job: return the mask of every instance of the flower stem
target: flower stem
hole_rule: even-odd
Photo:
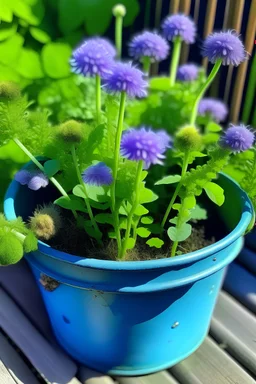
[[[43,165],[32,155],[32,154],[20,141],[19,139],[15,138],[13,140],[19,147],[31,160],[44,174],[45,172]],[[50,177],[49,180],[52,182],[62,195],[70,200],[70,198],[64,189],[60,184],[54,177]],[[76,211],[74,210],[71,211],[76,219],[78,216]]]
[[[175,83],[178,65],[179,63],[182,40],[179,36],[175,38],[173,45],[173,52],[170,67],[170,86],[172,87]]]
[[[96,86],[96,117],[98,125],[100,123],[101,105],[101,79],[99,75],[97,75],[95,76]]]
[[[151,62],[149,57],[144,57],[142,61],[143,65],[143,71],[148,77],[149,75],[150,70]]]
[[[96,232],[102,236],[102,234],[99,228],[95,219],[89,202],[89,198],[87,192],[85,184],[83,181],[79,167],[76,154],[75,146],[73,145],[72,144],[71,151],[72,157],[78,179],[81,186],[86,197],[84,199],[89,216],[93,226]],[[103,245],[102,241],[98,239],[96,240],[100,243],[99,244]]]
[[[191,118],[190,122],[193,126],[195,124],[197,115],[198,107],[198,105],[201,99],[213,81],[218,72],[220,67],[222,63],[222,59],[218,59],[215,63],[206,81],[202,86],[195,100],[194,104],[192,108]]]
[[[131,209],[127,218],[127,226],[124,240],[123,241],[121,253],[120,253],[119,257],[121,260],[124,256],[126,252],[128,244],[128,241],[130,237],[130,233],[131,229],[133,216],[136,209],[139,203],[139,197],[140,187],[141,175],[143,168],[144,163],[141,159],[138,163],[135,180],[134,191],[134,196],[133,203]]]
[[[116,16],[115,31],[115,42],[117,53],[117,58],[119,58],[120,59],[122,55],[122,33],[123,17],[119,15],[120,16]]]
[[[184,155],[183,163],[182,167],[181,178],[178,184],[177,185],[171,200],[168,206],[163,219],[161,223],[161,228],[163,229],[171,211],[173,205],[175,201],[182,186],[183,178],[185,175],[187,170],[189,157],[189,152],[186,152]]]
[[[171,251],[171,257],[174,257],[176,254],[177,247],[178,245],[178,241],[177,241],[173,242],[173,243]]]
[[[118,247],[119,251],[121,247],[121,237],[119,227],[119,218],[118,211],[116,205],[116,201],[115,197],[116,191],[116,182],[118,170],[119,162],[119,157],[121,138],[123,129],[123,125],[125,106],[126,94],[127,93],[123,92],[121,94],[119,110],[118,120],[115,141],[114,162],[113,171],[113,181],[110,192],[111,192],[111,198],[112,212],[114,216],[114,225],[117,239]]]

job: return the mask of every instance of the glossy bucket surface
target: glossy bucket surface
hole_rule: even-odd
[[[137,375],[151,373],[172,366],[193,352],[202,342],[208,331],[210,320],[227,265],[238,255],[243,243],[242,236],[250,222],[252,217],[252,206],[246,194],[228,177],[221,175],[218,182],[225,189],[226,201],[218,212],[230,230],[229,234],[220,241],[201,250],[175,258],[136,262],[120,262],[83,258],[58,251],[39,241],[39,251],[26,255],[42,294],[56,338],[65,350],[77,360],[88,366],[103,372],[120,375]],[[20,214],[26,220],[38,203],[42,203],[45,195],[45,191],[33,192],[13,181],[7,191],[4,208],[6,217],[11,220]],[[44,289],[40,283],[40,277],[42,273],[57,280],[61,284],[51,292]]]

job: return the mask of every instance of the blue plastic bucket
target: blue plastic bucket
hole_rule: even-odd
[[[223,279],[225,268],[240,252],[243,242],[242,237],[252,218],[253,208],[247,195],[233,180],[222,174],[217,181],[225,190],[226,199],[224,205],[219,210],[219,215],[231,232],[228,235],[214,244],[195,252],[173,258],[148,261],[126,262],[107,261],[80,257],[64,253],[53,249],[45,243],[39,242],[39,250],[26,256],[40,288],[54,332],[59,343],[73,358],[89,367],[111,374],[124,375],[140,375],[154,372],[174,365],[189,355],[199,347],[207,334],[213,310]],[[35,192],[13,181],[6,194],[4,208],[6,217],[10,220],[20,215],[26,219],[38,203],[42,202],[47,193],[45,189]],[[56,289],[50,292],[44,289],[39,281],[41,272],[57,280],[60,284]]]

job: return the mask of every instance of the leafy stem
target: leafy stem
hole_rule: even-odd
[[[93,214],[89,201],[89,199],[85,184],[83,181],[79,167],[76,154],[75,146],[73,145],[72,144],[71,151],[72,157],[78,179],[80,184],[83,189],[84,195],[86,196],[84,199],[89,216],[93,226],[96,232],[102,236],[102,234],[98,226]],[[97,239],[100,245],[101,244],[102,245],[103,244],[102,241]]]
[[[178,65],[179,63],[182,40],[179,36],[175,38],[173,45],[173,50],[171,62],[170,67],[170,86],[172,87],[175,83]]]
[[[182,168],[181,177],[181,178],[178,184],[177,185],[171,200],[168,206],[163,219],[161,223],[161,228],[163,229],[171,211],[173,205],[177,197],[182,186],[184,176],[185,176],[187,170],[189,158],[189,151],[187,151],[184,155]]]
[[[127,226],[124,240],[122,246],[121,253],[119,256],[120,259],[123,258],[125,254],[128,247],[128,242],[130,237],[130,233],[131,229],[133,216],[136,209],[139,203],[139,195],[141,176],[142,172],[144,163],[141,159],[138,163],[137,168],[134,187],[134,194],[133,201],[131,209],[127,218]]]
[[[95,83],[96,89],[96,117],[98,125],[100,123],[101,105],[101,79],[99,75],[96,75],[95,77],[96,85]]]
[[[19,147],[31,160],[44,174],[45,172],[43,165],[32,155],[32,154],[20,141],[19,139],[15,138],[13,140]],[[57,180],[53,177],[49,177],[49,179],[55,186],[63,196],[70,200],[70,198],[64,189]],[[71,211],[76,219],[78,216],[76,211],[74,210]]]
[[[190,122],[193,126],[194,125],[196,120],[198,108],[198,105],[201,99],[213,81],[218,72],[220,67],[222,63],[222,59],[218,59],[215,63],[208,77],[205,82],[200,89],[198,94],[195,100],[194,104],[192,108],[191,118]]]

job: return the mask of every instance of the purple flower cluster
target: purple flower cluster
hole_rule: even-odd
[[[122,137],[121,144],[121,155],[130,160],[135,161],[144,161],[145,166],[146,170],[152,164],[163,164],[163,159],[165,158],[164,153],[171,144],[171,140],[165,131],[154,132],[150,129],[143,128],[137,129],[132,128],[124,132]]]
[[[22,185],[27,185],[29,189],[36,191],[40,189],[42,187],[46,187],[49,183],[49,181],[47,177],[43,172],[37,171],[20,170],[15,174],[14,179]]]
[[[140,60],[145,57],[149,58],[153,62],[157,62],[166,59],[169,51],[169,47],[165,39],[156,33],[146,31],[146,32],[138,35],[133,38],[130,44],[130,49],[129,51],[130,55],[136,59]]]
[[[145,97],[147,94],[146,89],[148,85],[146,81],[143,78],[143,72],[138,69],[134,67],[129,63],[116,63],[113,68],[113,70],[106,80],[106,84],[105,84],[107,91],[111,93],[124,92],[131,98],[139,97],[140,98]]]
[[[162,25],[163,34],[167,40],[172,41],[177,37],[180,37],[185,43],[190,44],[194,43],[195,41],[196,29],[195,23],[188,17],[182,14],[176,14],[170,16],[165,19]]]
[[[104,79],[110,74],[113,64],[113,57],[115,54],[115,50],[108,41],[100,38],[96,38],[94,39],[89,39],[76,49],[74,51],[70,62],[73,72],[78,74],[82,74],[85,76],[93,77],[98,75]]]
[[[177,79],[181,81],[191,81],[195,80],[198,76],[199,67],[194,64],[184,64],[179,67],[177,73]]]
[[[105,185],[109,185],[112,183],[113,179],[112,172],[110,168],[104,163],[103,162],[99,162],[98,164],[88,167],[82,174],[82,178],[85,184],[100,186]]]
[[[226,118],[228,113],[228,109],[226,105],[226,104],[219,100],[212,98],[205,98],[200,101],[198,108],[198,113],[199,115],[204,116],[208,115],[214,120],[218,122],[224,121]]]
[[[251,148],[252,148],[253,144],[254,144],[255,136],[253,132],[244,125],[242,124],[240,125],[233,125],[228,128],[221,139],[220,140],[220,145],[225,148],[229,149],[233,152],[236,153],[245,151]]]
[[[246,54],[244,46],[242,42],[235,31],[228,31],[224,32],[214,33],[207,37],[204,43],[202,51],[204,57],[208,57],[210,62],[215,63],[219,59],[221,59],[223,65],[228,65],[233,64],[231,65],[238,66],[242,62],[246,60]]]

